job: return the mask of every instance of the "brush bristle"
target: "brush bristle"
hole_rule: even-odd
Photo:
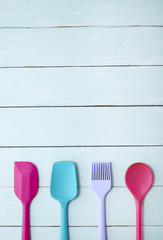
[[[92,174],[91,179],[94,180],[110,180],[111,178],[110,163],[111,162],[106,162],[108,163],[92,163]]]

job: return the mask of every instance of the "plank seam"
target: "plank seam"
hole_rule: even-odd
[[[0,186],[0,189],[12,189],[15,187],[13,186]],[[112,188],[123,188],[127,189],[127,187],[125,186],[120,186],[122,185],[116,186],[117,185],[112,185]],[[39,186],[39,189],[47,189],[45,188],[49,189],[51,187],[49,186]],[[153,185],[152,188],[163,188],[163,185]],[[89,189],[92,187],[88,186],[78,186],[78,188],[86,188],[84,189],[89,188]]]
[[[24,108],[135,108],[146,107],[150,108],[153,107],[151,108],[158,107],[163,107],[163,104],[156,104],[140,105],[120,105],[116,104],[118,105],[26,105],[10,106],[12,105],[4,106],[0,106],[0,109],[3,109],[8,108],[6,109],[12,108],[12,109],[22,108],[26,109]]]
[[[155,25],[64,25],[48,26],[32,26],[34,27],[30,26],[1,26],[0,29],[21,29],[19,30],[24,29],[50,29],[61,28],[65,29],[70,28],[162,28],[163,26],[163,25],[157,25],[153,24]]]
[[[126,228],[134,228],[137,226],[133,225],[106,225],[107,228],[119,228],[117,227],[121,228],[123,227]],[[46,226],[42,225],[44,226],[38,226],[34,225],[29,227],[36,228],[60,228],[60,225],[54,225]],[[72,225],[74,226],[69,225],[68,227],[75,228],[98,228],[98,225],[88,226],[90,225],[83,226],[85,225],[81,226],[76,226]],[[23,226],[19,225],[0,225],[0,228],[20,228]],[[163,227],[163,225],[142,225],[143,228],[154,227]]]
[[[163,144],[145,144],[141,145],[74,145],[70,146],[72,145],[58,146],[57,145],[51,146],[0,146],[1,149],[10,148],[126,148],[130,147],[134,148],[139,147],[163,147]]]
[[[0,69],[3,69],[22,68],[20,69],[25,68],[117,68],[126,67],[124,68],[131,67],[129,68],[134,67],[163,67],[163,64],[106,64],[102,65],[45,65],[47,66],[43,65],[39,65],[27,66],[0,66]]]

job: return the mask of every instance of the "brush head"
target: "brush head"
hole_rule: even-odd
[[[91,184],[92,188],[101,199],[102,196],[102,198],[110,191],[111,187],[111,173],[110,162],[106,162],[108,163],[92,163],[92,169]]]

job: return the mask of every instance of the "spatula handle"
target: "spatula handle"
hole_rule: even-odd
[[[105,220],[105,198],[100,198],[99,201],[99,240],[106,240],[106,235]]]
[[[30,236],[29,223],[29,204],[24,204],[23,206],[23,210],[22,225],[22,240],[30,240]]]
[[[141,240],[141,202],[136,201],[136,240]]]
[[[67,240],[69,239],[68,234],[68,223],[67,208],[67,203],[63,202],[62,204],[61,202],[61,218],[60,233],[60,240]]]

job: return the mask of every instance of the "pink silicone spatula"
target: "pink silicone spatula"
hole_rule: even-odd
[[[143,199],[147,192],[150,188],[152,184],[153,178],[151,169],[146,165],[142,163],[134,163],[136,164],[132,164],[127,170],[125,176],[125,182],[128,188],[134,197],[136,205],[136,240],[141,240],[141,206]]]
[[[29,221],[29,206],[32,199],[33,199],[37,192],[38,188],[38,174],[37,169],[35,165],[29,162],[15,162],[14,165],[14,190],[16,195],[22,203],[23,208],[22,227],[22,240],[30,240]]]

